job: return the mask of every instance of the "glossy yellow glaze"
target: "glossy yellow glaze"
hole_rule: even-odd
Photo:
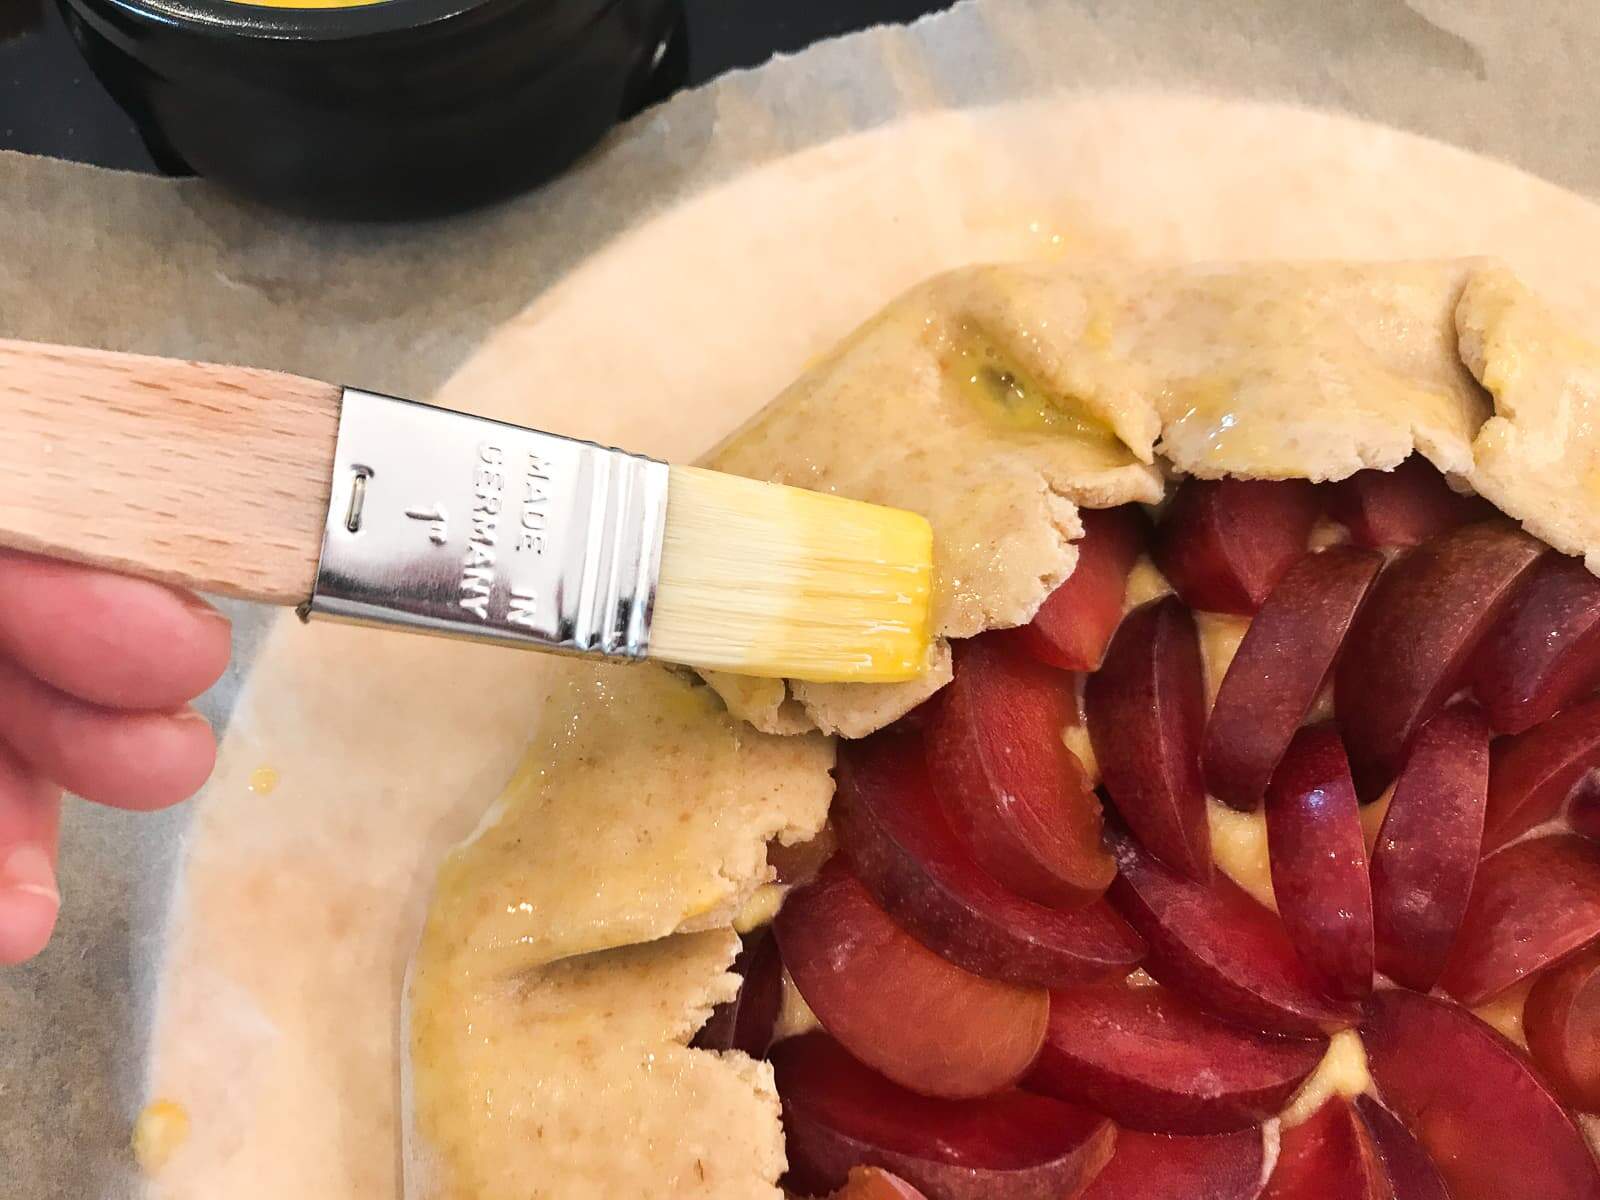
[[[737,984],[725,971],[738,946],[731,924],[753,926],[771,918],[782,890],[768,884],[767,842],[811,837],[823,822],[831,793],[832,746],[814,735],[783,738],[757,734],[732,719],[710,689],[653,666],[599,669],[575,662],[569,685],[551,697],[543,730],[478,833],[452,853],[441,869],[408,987],[414,1126],[468,1196],[530,1195],[538,1189],[528,1145],[542,1135],[567,1147],[569,1157],[624,1155],[670,1179],[694,1168],[694,1145],[714,1129],[758,1143],[773,1136],[776,1114],[740,1110],[734,1097],[748,1098],[752,1066],[690,1051],[682,1044]],[[604,1098],[584,1093],[585,1072],[603,1056],[612,1081]],[[626,1145],[615,1149],[605,1113],[630,1113]]]
[[[969,323],[962,323],[943,345],[940,364],[948,382],[960,396],[996,428],[1021,433],[1048,433],[1106,445],[1107,449],[1120,445],[1111,429],[1088,414],[1068,396],[1047,389],[1018,364],[1007,359],[996,346]],[[1100,337],[1109,338],[1108,330],[1101,329]]]

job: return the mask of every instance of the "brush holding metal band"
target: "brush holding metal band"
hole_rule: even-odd
[[[0,340],[0,545],[91,563],[207,591],[295,607],[310,615],[571,653],[654,659],[739,673],[821,680],[893,680],[913,677],[926,661],[932,532],[920,516],[842,498],[666,464],[617,450],[412,402],[273,372]]]

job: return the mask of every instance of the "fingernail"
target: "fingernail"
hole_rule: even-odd
[[[12,849],[0,862],[0,893],[13,892],[43,897],[56,904],[60,902],[55,873],[49,856],[43,848],[31,843],[24,843]]]

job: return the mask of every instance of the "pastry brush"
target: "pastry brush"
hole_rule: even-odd
[[[924,665],[928,639],[931,530],[921,516],[843,498],[686,467],[432,406],[270,371],[0,339],[0,545],[101,566],[203,591],[298,608],[301,614],[561,651],[807,680],[891,681],[913,677]]]

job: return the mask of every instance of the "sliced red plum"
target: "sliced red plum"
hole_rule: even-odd
[[[1152,549],[1153,560],[1188,605],[1201,610],[1242,614],[1253,614],[1291,564],[1305,553],[1311,530],[1323,508],[1319,491],[1305,480],[1190,479],[1181,482],[1162,516]]]
[[[1355,1097],[1354,1103],[1366,1125],[1390,1184],[1394,1200],[1452,1200],[1440,1172],[1429,1155],[1402,1122],[1369,1095]]]
[[[1141,843],[1157,858],[1194,879],[1207,880],[1212,872],[1211,845],[1198,756],[1205,718],[1203,672],[1194,617],[1180,601],[1170,595],[1139,607],[1123,619],[1101,669],[1086,680],[1084,698],[1086,722],[1105,790]]]
[[[987,872],[1013,891],[1039,903],[1068,907],[1086,904],[1102,894],[1116,868],[1102,844],[1102,808],[1079,761],[1062,740],[1063,729],[1078,722],[1074,676],[1040,664],[991,634],[955,644],[955,673],[926,735],[931,782],[955,833]]]
[[[1405,1123],[1440,1170],[1453,1200],[1533,1200],[1597,1200],[1600,1196],[1600,1170],[1576,1123],[1514,1045],[1457,1004],[1401,989],[1379,991],[1370,999],[1360,1031],[1373,1077],[1387,1106]]]
[[[1522,979],[1551,966],[1600,937],[1600,845],[1572,834],[1558,834],[1520,842],[1487,857],[1479,865],[1471,898],[1439,986],[1469,1007],[1482,1004]]]
[[[1153,977],[1231,1022],[1262,1031],[1312,1036],[1354,1024],[1359,1007],[1324,996],[1298,957],[1278,917],[1220,872],[1207,884],[1197,883],[1165,867],[1138,846],[1132,837],[1117,830],[1111,840],[1121,870],[1109,894],[1113,905],[1145,939],[1149,950],[1144,967]]]
[[[1373,799],[1396,776],[1410,741],[1419,726],[1441,708],[1460,685],[1476,648],[1510,601],[1517,586],[1543,553],[1546,547],[1507,521],[1494,520],[1460,527],[1413,548],[1383,572],[1354,623],[1335,673],[1335,707],[1360,794]]]
[[[1472,705],[1456,705],[1442,711],[1421,728],[1396,784],[1372,852],[1371,877],[1378,970],[1401,985],[1420,991],[1430,990],[1441,973],[1466,910],[1481,853],[1484,816],[1489,773],[1489,731],[1483,715]]]
[[[1323,992],[1338,999],[1360,1001],[1371,991],[1374,967],[1373,909],[1363,831],[1348,763],[1335,726],[1327,722],[1298,731],[1268,787],[1265,813],[1273,890],[1282,922],[1299,957]]]
[[[1101,1115],[1048,1097],[1012,1090],[966,1100],[935,1099],[910,1092],[859,1063],[826,1035],[814,1033],[780,1042],[770,1055],[782,1104],[789,1162],[788,1187],[803,1195],[822,1195],[845,1184],[851,1168],[871,1165],[888,1171],[922,1191],[929,1200],[1059,1200],[1075,1196],[1110,1160],[1116,1141],[1115,1127]]]
[[[1349,1101],[1337,1095],[1327,1101],[1304,1122],[1282,1131],[1277,1162],[1262,1194],[1262,1200],[1392,1200],[1388,1181],[1381,1161],[1366,1126]]]
[[[1593,946],[1542,976],[1528,993],[1523,1014],[1523,1029],[1532,1058],[1567,1103],[1585,1112],[1600,1112],[1600,947]]]
[[[1144,956],[1143,940],[1101,899],[1072,912],[1040,905],[1008,891],[984,871],[952,831],[931,789],[921,741],[913,735],[880,734],[839,745],[833,819],[854,872],[888,914],[921,942],[955,964],[977,974],[1018,983],[1048,986],[1120,978],[1134,969]]]
[[[1205,1136],[1181,1136],[1141,1133],[1124,1129],[1118,1130],[1115,1155],[1078,1200],[1254,1200],[1261,1193],[1264,1149],[1261,1131],[1253,1128],[1235,1133]]]
[[[1480,498],[1453,492],[1444,478],[1422,455],[1413,455],[1391,470],[1365,469],[1327,488],[1328,514],[1347,528],[1355,545],[1388,548],[1412,546],[1463,524],[1492,517],[1494,508]]]
[[[1337,545],[1299,559],[1272,590],[1246,632],[1225,675],[1206,726],[1202,758],[1206,784],[1214,796],[1246,812],[1259,807],[1272,773],[1326,681],[1356,614],[1384,561],[1379,552]]]
[[[1024,1086],[1101,1111],[1123,1128],[1155,1133],[1212,1134],[1248,1129],[1276,1115],[1322,1059],[1328,1039],[1290,1039],[1250,1032],[1219,1020],[1165,987],[1108,984],[1059,989],[1052,993],[1050,1020],[1044,1046]]]
[[[1472,669],[1473,693],[1486,712],[1496,732],[1520,733],[1542,722],[1600,685],[1600,582],[1580,560],[1554,553],[1545,556],[1530,572],[1478,650]]]
[[[1085,534],[1076,544],[1078,559],[1071,575],[1048,596],[1032,620],[1012,633],[1015,643],[1042,663],[1064,670],[1087,671],[1097,670],[1122,615],[1128,576],[1149,537],[1149,522],[1137,504],[1108,509],[1080,509]]]
[[[1600,699],[1591,699],[1577,704],[1540,725],[1519,734],[1496,741],[1492,751],[1484,837],[1485,850],[1495,850],[1557,815],[1571,793],[1600,765]]]
[[[1047,1019],[1048,992],[973,975],[933,953],[894,923],[840,859],[834,859],[812,881],[789,894],[773,925],[784,964],[799,992],[825,1029],[864,1062],[907,1088],[937,1096],[960,1097],[982,1095],[1016,1082],[1029,1067],[1041,1045]]]

